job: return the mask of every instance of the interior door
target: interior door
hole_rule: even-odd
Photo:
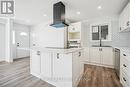
[[[16,30],[15,34],[16,32],[16,37],[15,35],[16,39],[16,58],[19,58],[28,57],[30,53],[29,52],[29,46],[30,38],[29,31],[27,30]]]

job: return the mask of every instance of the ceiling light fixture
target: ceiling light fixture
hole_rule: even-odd
[[[102,10],[102,6],[98,6],[99,11],[101,8]]]
[[[78,10],[77,14],[80,15],[81,14]]]
[[[47,15],[46,14],[42,15],[46,17]]]

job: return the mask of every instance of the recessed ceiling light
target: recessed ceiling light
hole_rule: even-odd
[[[101,8],[102,10],[102,6],[98,6],[99,11]]]
[[[78,10],[77,14],[80,15],[81,14]]]
[[[43,16],[47,16],[45,13]]]

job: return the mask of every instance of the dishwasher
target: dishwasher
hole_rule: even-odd
[[[115,68],[117,76],[120,78],[120,50],[116,48],[115,49]]]

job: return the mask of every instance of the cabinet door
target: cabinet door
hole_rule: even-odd
[[[95,63],[96,63],[100,64],[101,62],[100,56],[101,52],[100,54],[100,48],[96,47],[92,47],[91,49],[90,47],[90,62]]]
[[[114,57],[113,52],[113,48],[112,48],[104,47],[106,48],[102,48],[101,55],[102,64],[107,65],[114,66],[114,59],[113,55]]]
[[[33,51],[32,49],[31,53],[30,62],[30,68],[31,74],[36,75],[34,76],[38,76],[40,73],[40,55],[39,51]]]
[[[79,78],[80,74],[80,63],[79,56],[79,52],[77,51],[78,52],[74,52],[73,55],[73,73],[72,71],[73,77],[73,86],[74,84],[75,85]],[[75,87],[76,86],[74,86],[74,87]]]
[[[129,10],[129,5],[127,5],[124,10],[124,29],[127,29],[129,26],[129,12],[130,8]]]
[[[72,54],[71,53],[69,54],[65,54],[53,53],[53,77],[56,78],[71,78],[72,76]]]
[[[82,75],[84,71],[84,52],[85,51],[81,50],[79,52],[79,67],[80,75]]]
[[[41,78],[44,79],[50,79],[52,76],[52,53],[47,52],[43,52],[42,54],[41,52]]]
[[[84,61],[90,62],[89,53],[89,48],[84,48],[83,57]]]
[[[76,22],[78,23],[74,23],[70,24],[69,28],[69,32],[80,32],[81,30],[81,22]]]

